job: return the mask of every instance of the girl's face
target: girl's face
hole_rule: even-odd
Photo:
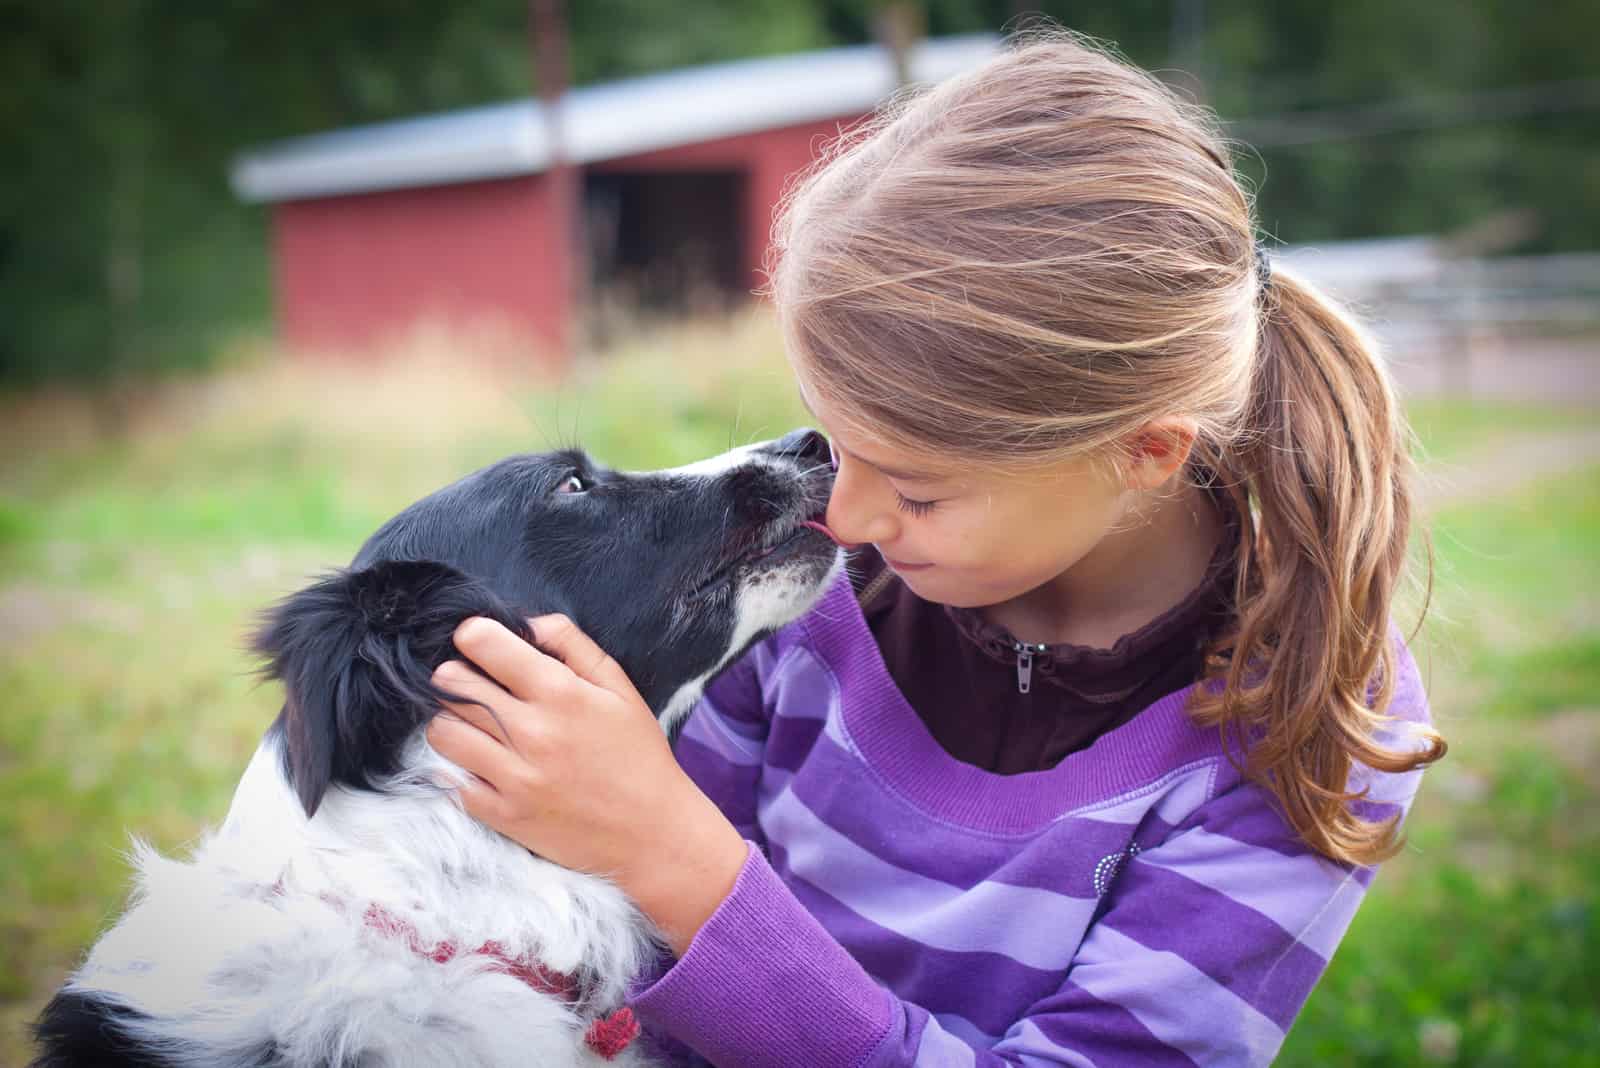
[[[1086,460],[1077,460],[1007,477],[958,468],[934,455],[908,453],[880,442],[832,429],[828,408],[812,396],[805,397],[819,426],[830,438],[837,471],[826,515],[827,525],[846,543],[873,543],[909,588],[924,600],[961,607],[981,607],[1006,602],[1053,580],[1085,556],[1122,519],[1131,499],[1101,468]]]

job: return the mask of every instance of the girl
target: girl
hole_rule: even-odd
[[[984,67],[889,109],[794,188],[782,211],[771,288],[801,392],[833,446],[838,473],[825,520],[841,541],[860,544],[851,569],[808,616],[758,645],[710,686],[673,753],[616,665],[562,619],[534,621],[545,656],[486,619],[463,623],[455,644],[500,685],[450,667],[440,679],[495,711],[456,705],[429,730],[435,748],[482,779],[461,791],[467,810],[543,856],[615,879],[662,931],[673,955],[637,984],[631,1006],[653,1034],[671,1036],[717,1066],[1268,1064],[1339,942],[1380,861],[1392,855],[1422,767],[1443,756],[1413,660],[1389,614],[1412,523],[1410,439],[1391,383],[1364,333],[1304,282],[1269,274],[1231,161],[1208,115],[1088,39],[1056,30],[1020,40]]]

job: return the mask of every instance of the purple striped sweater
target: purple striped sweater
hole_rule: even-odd
[[[1000,776],[954,760],[939,747],[891,681],[845,576],[807,616],[756,646],[709,688],[677,744],[683,767],[749,840],[750,852],[733,888],[687,950],[636,984],[630,1003],[651,1032],[678,1040],[716,1066],[1260,1065],[1269,1063],[1351,921],[1375,870],[1330,862],[1301,845],[1261,788],[1240,780],[1213,732],[1196,729],[1184,715],[1188,689],[1170,693],[1049,771]],[[1408,722],[1428,722],[1427,702],[1414,661],[1391,624],[1400,654],[1388,744],[1403,745]],[[1370,786],[1367,817],[1409,809],[1421,772],[1376,775],[1361,767],[1351,784]]]

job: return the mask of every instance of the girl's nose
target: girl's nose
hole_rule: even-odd
[[[881,544],[892,540],[898,532],[898,522],[894,515],[874,504],[869,493],[862,493],[861,471],[852,464],[840,464],[836,452],[833,457],[836,473],[825,516],[827,525],[840,540],[854,544],[869,542]]]

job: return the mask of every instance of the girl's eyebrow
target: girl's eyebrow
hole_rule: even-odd
[[[873,466],[881,473],[893,479],[904,481],[921,482],[939,481],[948,476],[938,474],[904,471],[873,463],[863,460]]]

